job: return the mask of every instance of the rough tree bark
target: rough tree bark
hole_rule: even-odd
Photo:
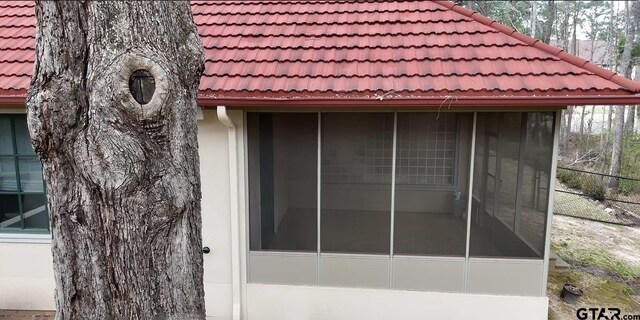
[[[201,239],[199,160],[197,151],[196,94],[203,67],[203,49],[187,2],[151,1],[112,2],[88,1],[36,1],[37,30],[35,67],[28,98],[28,122],[33,145],[42,163],[46,183],[53,243],[52,248],[55,274],[57,319],[181,319],[204,318],[204,302]],[[135,70],[147,70],[155,80],[155,89],[145,89],[150,98],[139,103],[130,92],[130,77]]]

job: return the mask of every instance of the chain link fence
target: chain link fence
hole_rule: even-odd
[[[615,176],[572,168],[559,166],[557,172],[557,180],[554,198],[554,214],[570,216],[595,221],[621,225],[640,225],[640,179],[619,176]],[[627,192],[613,193],[609,192],[607,186],[611,178],[617,178],[623,190],[628,190]]]

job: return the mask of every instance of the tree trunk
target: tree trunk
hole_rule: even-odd
[[[580,138],[581,142],[585,133],[584,130],[585,117],[586,113],[585,114],[586,108],[587,107],[583,106],[581,108],[581,116],[579,130]]]
[[[588,121],[586,122],[588,123],[587,128],[587,133],[588,135],[587,140],[588,142],[590,137],[591,137],[593,130],[593,125],[595,109],[595,106],[591,106],[590,117]]]
[[[612,149],[611,164],[610,162],[609,174],[613,176],[618,176],[620,173],[621,165],[621,161],[623,141],[624,121],[624,106],[615,106],[615,129]],[[609,180],[609,188],[617,188],[619,184],[619,180],[612,176]]]
[[[203,49],[187,2],[151,1],[114,2],[86,1],[36,1],[37,37],[35,67],[28,97],[28,122],[33,145],[42,163],[46,184],[51,227],[57,319],[204,319],[203,265],[201,250],[200,186],[196,120],[196,93],[203,67]]]
[[[569,44],[569,22],[570,18],[569,3],[565,1],[562,5],[563,11],[562,10],[562,15],[563,19],[561,25],[559,39],[561,42],[561,49],[568,52]]]
[[[611,133],[612,126],[613,122],[613,118],[614,108],[613,108],[610,106],[608,106],[608,112],[607,110],[608,115],[607,124],[607,134]]]
[[[533,0],[535,1],[530,1],[531,3],[530,27],[531,31],[530,32],[531,37],[536,38],[537,20],[538,19],[537,12],[538,11],[537,6],[537,1]]]
[[[617,106],[615,113],[615,130],[612,151],[611,164],[610,162],[609,174],[613,176],[617,176],[620,174],[621,166],[621,160],[623,148],[624,122],[625,106]],[[627,78],[630,77],[630,65],[632,49],[635,37],[636,28],[634,18],[629,7],[628,0],[625,4],[625,22],[626,28],[625,32],[626,38],[620,68],[620,73]],[[617,188],[619,184],[618,178],[613,177],[609,179],[609,188]],[[635,1],[633,6],[636,6]]]
[[[571,54],[576,55],[577,55],[577,31],[579,8],[579,2],[575,1],[577,2],[573,2],[573,20],[572,33],[571,50]]]
[[[634,129],[635,125],[635,107],[633,106],[628,106],[627,109],[628,109],[627,114],[625,126],[625,132],[630,133],[628,134],[633,134]]]
[[[565,133],[565,148],[568,148],[570,144],[571,136],[573,121],[573,117],[574,107],[572,106],[568,106],[566,111],[567,119],[567,125]],[[569,150],[565,150],[566,153]]]
[[[547,9],[548,14],[548,18],[545,24],[543,33],[541,41],[549,45],[551,38],[551,34],[552,34],[555,21],[557,13],[557,7],[555,1],[556,0],[548,0]]]

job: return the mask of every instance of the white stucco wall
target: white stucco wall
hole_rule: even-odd
[[[203,246],[208,246],[211,250],[210,254],[204,254],[204,280],[207,315],[219,319],[231,319],[231,266],[229,185],[228,138],[227,128],[218,121],[215,110],[204,112],[204,119],[198,122],[199,149],[202,192],[202,216]],[[242,122],[242,113],[229,112],[235,122],[241,126]]]
[[[462,294],[391,290],[318,287],[249,284],[247,290],[249,319],[284,320],[317,319],[346,320],[429,319],[520,320],[540,320],[547,319],[547,311],[548,297],[529,297]]]
[[[43,243],[4,242],[0,239],[0,309],[16,309],[49,310],[54,309],[54,290],[55,286],[53,276],[52,256],[50,244]]]

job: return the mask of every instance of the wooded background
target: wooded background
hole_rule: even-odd
[[[539,1],[474,1],[464,0],[456,3],[494,19],[523,33],[588,60],[595,64],[635,80],[640,79],[640,3],[636,1],[560,1],[553,0]],[[640,112],[636,106],[570,106],[562,113],[559,164],[619,176],[640,177],[640,130],[637,119]],[[610,177],[601,187],[610,193],[640,193],[640,184]]]

